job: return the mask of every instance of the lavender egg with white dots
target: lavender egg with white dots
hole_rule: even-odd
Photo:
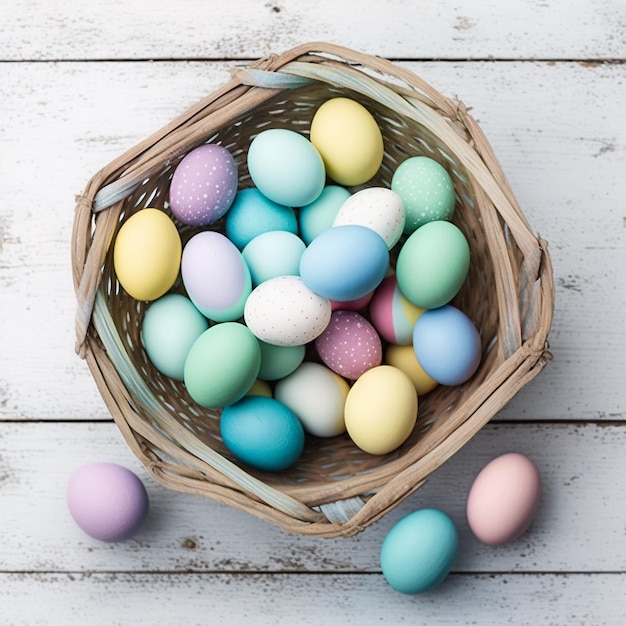
[[[172,213],[182,223],[194,226],[203,226],[211,224],[220,219],[230,208],[237,194],[238,176],[237,165],[229,151],[218,144],[204,144],[189,152],[179,163],[174,173],[170,187],[169,200]]]
[[[323,333],[316,339],[315,344],[318,355],[327,367],[348,380],[356,380],[366,371],[381,364],[382,360],[382,348],[381,339],[372,325],[363,315],[354,311],[339,310],[333,312],[329,323]]]

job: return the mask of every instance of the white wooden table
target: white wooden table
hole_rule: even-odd
[[[480,624],[622,625],[626,623],[626,421],[624,406],[626,359],[625,289],[626,247],[626,6],[623,0],[402,0],[318,1],[112,0],[105,2],[15,0],[1,3],[0,34],[0,623],[13,625],[186,624]],[[69,257],[74,200],[91,174],[227,80],[230,67],[313,40],[326,40],[390,58],[418,73],[445,94],[463,99],[483,127],[533,228],[549,242],[556,280],[556,310],[549,344],[555,359],[473,440],[400,507],[353,539],[322,540],[295,536],[216,503],[167,491],[148,479],[110,419],[84,363],[74,355],[74,302]],[[486,548],[470,535],[463,511],[472,476],[493,456],[511,449],[525,453],[536,461],[544,481],[544,498],[532,527],[519,541],[502,548]],[[129,466],[145,480],[153,506],[148,523],[134,539],[121,544],[102,544],[85,536],[70,519],[64,498],[68,477],[80,465],[105,459]],[[385,584],[379,569],[379,545],[395,520],[425,505],[444,509],[459,526],[461,548],[452,574],[436,592],[414,597],[398,594]]]

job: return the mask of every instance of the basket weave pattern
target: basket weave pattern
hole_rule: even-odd
[[[447,99],[415,75],[387,61],[330,44],[316,42],[261,59],[248,68],[234,70],[230,81],[165,127],[95,174],[77,200],[72,240],[72,268],[78,306],[76,318],[77,353],[86,360],[103,399],[131,449],[157,481],[170,488],[207,497],[247,511],[290,532],[325,537],[353,535],[374,522],[426,482],[428,476],[472,438],[549,360],[547,340],[552,318],[554,293],[551,265],[546,243],[532,232],[481,129],[461,102]],[[113,268],[111,243],[124,220],[144,207],[167,208],[168,190],[175,167],[188,151],[208,141],[226,146],[239,166],[239,188],[252,186],[246,166],[246,153],[251,140],[266,127],[286,128],[306,134],[318,105],[339,94],[361,102],[375,117],[386,143],[383,165],[369,185],[389,187],[395,167],[409,156],[424,155],[440,161],[450,173],[458,197],[454,220],[470,243],[471,263],[467,281],[453,302],[471,318],[482,336],[483,356],[479,369],[468,382],[458,387],[440,386],[420,399],[418,421],[412,435],[396,452],[377,457],[358,450],[346,435],[329,439],[308,438],[303,457],[289,470],[272,474],[241,467],[231,457],[219,437],[219,411],[203,409],[190,399],[183,384],[165,377],[152,366],[141,346],[140,329],[146,303],[134,301],[119,285]],[[183,246],[198,229],[178,224]],[[180,279],[173,289],[184,293]]]

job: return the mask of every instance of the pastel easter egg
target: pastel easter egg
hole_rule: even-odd
[[[260,379],[257,379],[253,384],[246,394],[247,395],[259,395],[271,398],[273,397],[272,388],[268,382]]]
[[[217,322],[236,320],[242,316],[246,300],[252,289],[251,275],[247,265],[238,249],[223,235],[215,231],[203,231],[193,236],[185,245],[182,255],[181,272],[184,285],[190,299],[203,315]]]
[[[370,302],[375,292],[373,291],[361,297],[354,300],[346,301],[341,301],[331,300],[331,308],[333,311],[338,310],[346,310],[359,311],[365,308]]]
[[[437,387],[439,383],[427,374],[417,359],[412,345],[405,345],[390,344],[385,348],[383,363],[396,367],[405,373],[413,383],[419,398],[428,393]]]
[[[388,249],[393,248],[402,235],[405,223],[405,213],[402,201],[399,195],[390,189],[381,187],[370,187],[358,191],[349,197],[341,206],[334,219],[333,226],[349,224],[359,224],[370,228],[379,234],[386,242]]]
[[[260,132],[252,141],[247,152],[247,163],[250,176],[255,186],[267,197],[276,203],[297,208],[309,204],[319,197],[325,185],[326,175],[323,160],[314,145],[303,135],[291,130],[279,128],[271,128]]]
[[[261,352],[261,366],[258,377],[262,380],[277,380],[289,375],[301,364],[305,356],[305,349],[304,345],[290,346],[278,346],[259,341]]]
[[[369,313],[371,322],[382,337],[393,344],[408,345],[412,344],[414,325],[425,309],[416,306],[405,298],[398,287],[396,277],[392,275],[385,278],[374,293],[369,305]]]
[[[316,339],[315,346],[318,354],[323,362],[333,371],[350,380],[355,380],[366,371],[381,364],[382,358],[382,347],[380,337],[367,319],[357,312],[340,310],[332,313],[330,321],[323,333]]]
[[[299,228],[300,236],[307,245],[319,234],[325,230],[332,227],[334,219],[342,204],[350,197],[350,193],[346,188],[336,185],[326,185],[318,198],[311,203],[300,208],[298,215]]]
[[[255,286],[271,278],[284,275],[298,275],[300,259],[306,247],[303,241],[296,235],[290,232],[274,230],[258,235],[248,243],[242,251],[242,255],[250,270],[253,285]]]
[[[363,297],[375,289],[385,276],[389,267],[389,253],[386,243],[379,234],[369,228],[359,225],[345,225],[334,227],[323,232],[312,241],[302,255],[300,265],[300,275],[305,284],[313,291],[326,298],[339,301],[349,301]]]
[[[214,223],[226,213],[232,204],[237,192],[238,178],[237,166],[230,152],[222,146],[215,144],[205,144],[190,151],[178,164],[171,181],[169,195],[170,207],[174,216],[184,223],[195,226],[201,226]]]
[[[316,339],[324,330],[330,321],[331,311],[329,300],[311,291],[298,276],[280,276],[261,283],[253,290],[246,302],[244,312],[245,323],[258,339],[267,343],[280,346],[294,346],[303,345]]]
[[[298,230],[297,218],[293,208],[276,203],[263,195],[259,189],[253,187],[239,190],[232,205],[225,218],[225,227],[226,235],[235,246],[241,250],[254,238],[263,233],[276,230],[285,231],[297,234]]]

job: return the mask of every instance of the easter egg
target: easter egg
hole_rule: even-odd
[[[305,243],[296,235],[287,231],[268,231],[257,236],[248,243],[242,251],[242,255],[249,268],[253,285],[255,286],[271,278],[284,275],[298,275],[300,259],[305,249]]]
[[[339,301],[347,301],[361,298],[375,289],[385,276],[389,267],[389,252],[384,240],[374,231],[366,227],[358,225],[335,226],[323,232],[310,243],[302,255],[300,263],[300,275],[304,283],[314,292],[326,298]]]
[[[396,277],[392,275],[386,277],[375,291],[369,305],[370,320],[382,338],[392,343],[402,345],[408,345],[412,343],[414,326],[417,320],[424,310],[408,301],[403,295],[398,287]]]
[[[315,347],[320,358],[331,370],[350,380],[355,380],[366,371],[381,364],[382,358],[382,347],[380,338],[374,328],[366,318],[357,312],[340,310],[332,313],[330,321],[323,333],[315,341]]]
[[[428,393],[437,387],[438,383],[427,374],[417,359],[412,345],[405,345],[389,344],[385,349],[383,363],[389,365],[396,367],[405,373],[413,383],[419,398]]]
[[[169,194],[170,207],[174,216],[185,224],[197,226],[212,224],[222,217],[229,209],[237,193],[238,177],[237,165],[229,151],[222,146],[215,144],[205,144],[190,151],[178,164],[172,178]]]
[[[194,401],[205,408],[220,408],[238,401],[249,391],[258,376],[261,363],[261,350],[257,340],[247,327],[237,322],[224,322],[210,327],[193,344],[188,354],[184,368],[184,383],[189,394]]]
[[[330,321],[331,311],[330,303],[327,299],[312,292],[299,276],[279,276],[263,282],[252,291],[245,304],[244,313],[245,323],[258,339],[267,343],[280,346],[292,346],[303,345],[316,339],[323,331]]]
[[[348,394],[345,406],[345,419],[347,432],[354,443],[365,452],[378,455],[389,453],[399,447],[410,435],[415,425],[418,411],[418,402],[415,387],[407,375],[397,368],[387,365],[381,365],[368,370],[355,381]]]
[[[145,312],[141,327],[141,335],[142,343],[151,362],[158,370],[167,376],[176,380],[182,381],[184,377],[184,366],[189,350],[195,341],[209,326],[208,320],[202,315],[189,299],[182,295],[172,293],[163,296],[152,303]]]
[[[537,466],[526,456],[519,453],[506,453],[495,458],[485,465],[475,478],[470,489],[466,505],[467,519],[471,530],[480,541],[489,545],[501,545],[518,539],[528,528],[538,508],[541,495],[541,481]]]
[[[259,345],[261,349],[261,367],[258,375],[261,380],[276,380],[287,376],[295,370],[302,362],[305,356],[305,348],[303,345],[289,346],[276,346],[259,340]]]
[[[389,250],[393,248],[403,233],[405,221],[405,214],[402,201],[399,195],[390,189],[381,187],[370,187],[358,191],[345,200],[339,209],[334,219],[333,226],[356,224],[368,227],[378,233],[384,240]]]
[[[132,215],[122,225],[115,239],[113,257],[115,273],[121,285],[131,297],[141,301],[152,301],[164,295],[175,283],[180,268],[182,244],[178,231],[174,223],[165,212],[154,208],[145,208]]]
[[[259,395],[271,398],[273,398],[272,389],[269,383],[261,379],[257,379],[253,384],[246,394],[246,396],[251,395]]]
[[[320,363],[305,361],[291,374],[277,382],[275,388],[275,398],[289,407],[297,416],[306,431],[317,437],[333,437],[345,432],[344,407],[349,388],[348,384],[343,378]]]
[[[421,315],[414,328],[413,346],[417,359],[427,374],[435,380],[444,385],[458,385],[468,380],[476,371],[480,365],[482,348],[480,335],[470,318],[457,308],[449,305],[439,308],[426,311]]]
[[[263,233],[276,230],[285,231],[297,234],[298,230],[298,222],[294,209],[274,202],[262,194],[258,189],[253,187],[239,190],[231,207],[225,217],[225,229],[226,235],[233,244],[241,250],[254,238]]]
[[[422,156],[414,156],[404,160],[396,169],[391,180],[391,189],[401,197],[406,215],[404,230],[407,235],[427,223],[436,220],[451,220],[455,209],[455,192],[452,180],[446,169],[436,161],[428,157]]]
[[[394,590],[406,594],[420,594],[438,587],[448,576],[457,556],[458,548],[458,534],[455,524],[448,515],[438,509],[420,509],[409,514],[398,521],[385,536],[381,547],[380,558],[381,570],[386,581]]]
[[[377,172],[383,160],[383,138],[378,124],[370,112],[362,105],[354,100],[343,97],[336,97],[326,101],[317,109],[311,122],[310,135],[312,144],[317,148],[323,159],[328,176],[334,181],[342,185],[353,186],[368,182]]]
[[[349,191],[343,187],[336,185],[326,185],[318,198],[311,203],[300,208],[298,215],[299,231],[301,237],[307,245],[319,234],[325,230],[332,227],[335,217],[341,206],[351,195]]]
[[[367,293],[366,295],[356,299],[347,301],[342,301],[330,300],[331,306],[332,311],[338,310],[342,310],[359,311],[365,308],[370,302],[374,294],[374,291]]]
[[[255,186],[267,197],[276,203],[292,207],[300,207],[311,203],[322,193],[326,180],[326,174],[322,158],[312,143],[304,136],[292,130],[277,128],[270,128],[259,133],[252,141],[248,149],[247,163],[250,176]]]
[[[181,272],[184,285],[190,299],[203,315],[217,322],[236,320],[242,316],[246,300],[252,289],[250,272],[239,250],[221,233],[214,231],[203,231],[193,236],[184,247],[182,255]]]
[[[149,508],[149,498],[144,485],[137,475],[125,467],[114,463],[102,462],[82,466],[73,473],[68,483],[66,497],[70,514],[76,523],[87,535],[104,542],[116,542],[125,540],[136,534],[148,516]]]
[[[247,396],[238,402],[223,409],[220,420],[220,433],[226,447],[240,461],[258,469],[275,472],[283,470],[294,464],[301,455],[304,447],[304,431],[296,415],[285,405],[274,399],[261,396]]]
[[[396,266],[396,276],[398,285],[405,298],[418,307],[429,309],[440,307],[450,302],[460,290],[467,276],[470,262],[470,251],[468,242],[461,230],[454,224],[444,221],[434,221],[424,225],[413,233],[404,243],[398,255]]]

